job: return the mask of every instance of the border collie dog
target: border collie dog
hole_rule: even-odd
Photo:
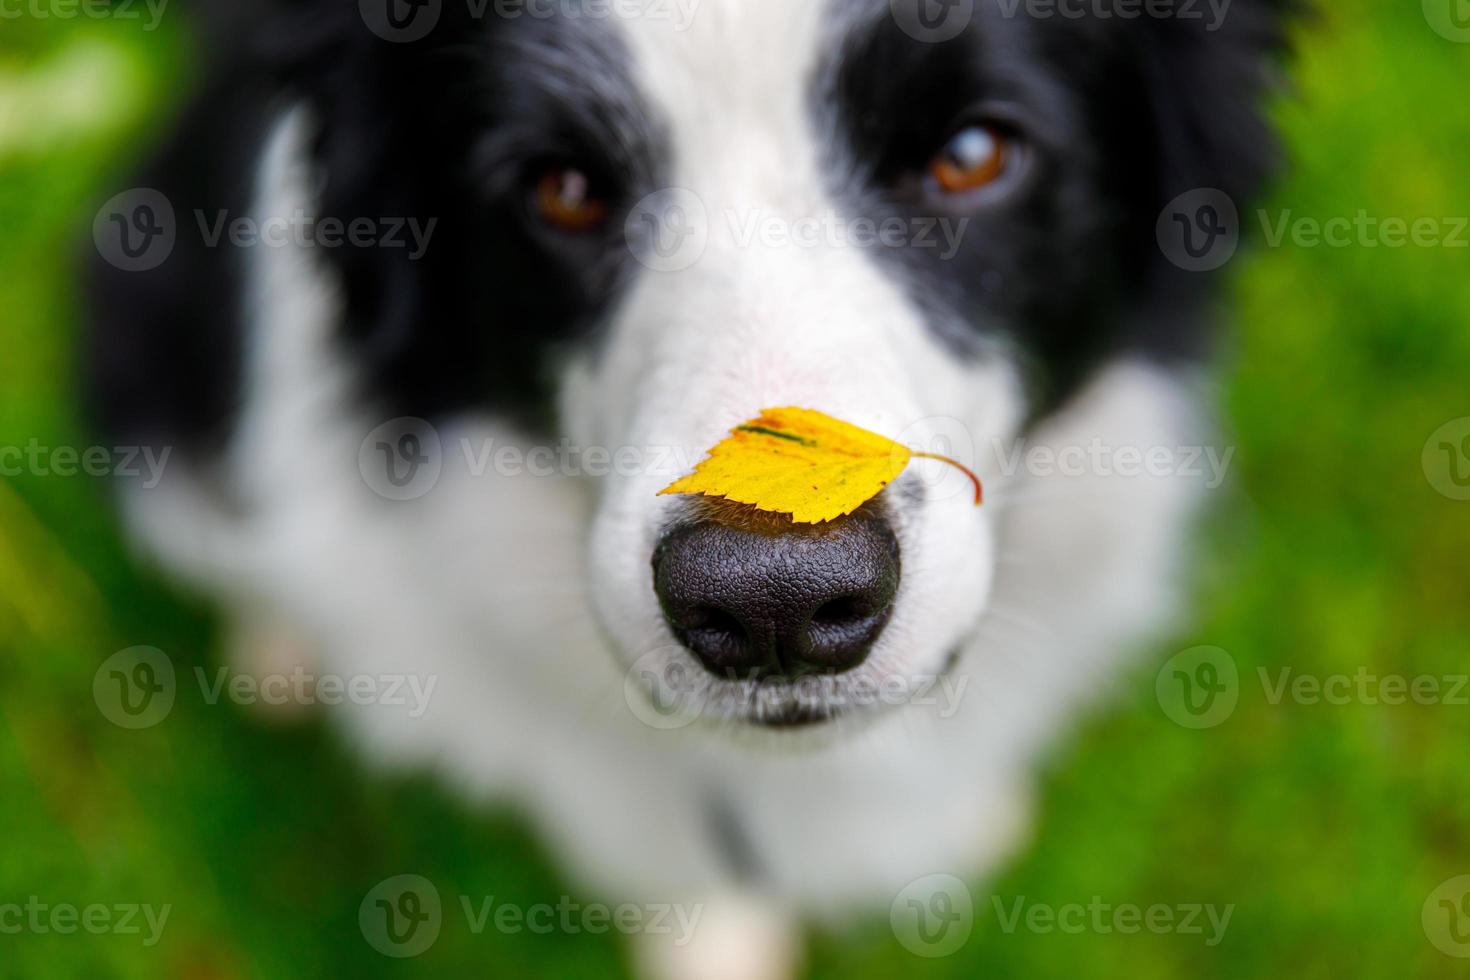
[[[388,766],[430,768],[471,795],[522,807],[582,888],[617,901],[699,904],[703,918],[689,943],[639,940],[638,967],[650,975],[776,977],[793,971],[799,918],[887,908],[917,879],[992,871],[1025,837],[1029,771],[1039,753],[1172,609],[1188,523],[1206,483],[1181,467],[1125,466],[1198,444],[1208,429],[1198,393],[1216,278],[1160,246],[1168,205],[1192,191],[1248,202],[1275,158],[1263,111],[1282,37],[1283,0],[1236,0],[1222,12],[976,0],[652,0],[636,3],[316,2],[251,18],[135,187],[154,206],[120,231],[167,230],[167,255],[95,261],[87,369],[96,420],[117,443],[173,449],[161,482],[122,491],[127,526],[155,560],[220,603],[239,670],[434,681],[427,704],[349,698],[334,714],[363,754]],[[977,509],[960,474],[922,460],[852,516],[813,526],[704,498],[659,496],[737,424],[778,406],[804,406],[973,465],[987,487]]]

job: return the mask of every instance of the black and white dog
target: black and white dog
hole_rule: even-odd
[[[680,978],[781,976],[793,967],[793,918],[887,903],[921,875],[983,873],[1014,848],[1025,826],[1028,766],[1132,644],[1167,613],[1184,530],[1204,481],[1170,466],[1125,472],[1124,453],[1151,459],[1201,442],[1193,375],[1208,342],[1213,276],[1172,259],[1155,231],[1168,202],[1197,189],[1248,201],[1274,157],[1259,105],[1272,80],[1284,2],[1031,4],[1024,0],[320,1],[253,18],[140,185],[151,208],[115,222],[122,236],[167,230],[165,254],[97,262],[88,366],[96,416],[116,441],[176,449],[162,483],[124,493],[129,526],[167,567],[220,599],[248,670],[307,661],[323,675],[438,678],[425,711],[382,703],[345,705],[341,721],[372,758],[434,769],[471,792],[522,804],[587,888],[624,900],[705,903],[702,925],[688,945],[647,943],[644,969]],[[920,448],[942,447],[981,471],[988,503],[969,507],[960,478],[924,461],[851,518],[805,527],[660,492],[742,420],[781,405],[812,407]]]

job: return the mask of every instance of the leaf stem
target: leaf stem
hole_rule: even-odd
[[[949,457],[937,454],[910,450],[912,456],[939,461],[955,467],[969,477],[975,488],[975,506],[983,504],[983,489],[981,480],[972,470],[955,460]]]

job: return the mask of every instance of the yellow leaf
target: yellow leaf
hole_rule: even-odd
[[[675,482],[659,494],[694,494],[721,497],[766,511],[789,514],[794,522],[816,524],[850,514],[899,477],[914,456],[930,457],[894,441],[812,409],[789,407],[764,410],[758,417],[739,426],[697,466],[694,473]],[[979,482],[971,473],[977,488],[976,504],[980,503]]]

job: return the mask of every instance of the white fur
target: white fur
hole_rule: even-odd
[[[939,344],[902,288],[864,250],[739,247],[721,215],[756,208],[794,220],[830,208],[804,92],[823,42],[819,5],[778,0],[709,1],[684,33],[656,21],[623,24],[646,93],[674,136],[676,184],[696,194],[713,217],[704,258],[683,272],[643,272],[611,325],[606,347],[567,369],[561,406],[573,444],[674,449],[695,460],[733,425],[769,405],[807,405],[911,442],[959,426],[973,439],[991,502],[977,510],[953,494],[934,494],[898,522],[904,577],[895,615],[860,677],[910,677],[935,672],[958,645],[965,692],[954,715],[915,706],[801,735],[755,737],[723,726],[660,731],[644,725],[624,700],[623,671],[650,651],[660,665],[682,658],[652,595],[649,559],[673,501],[655,496],[670,473],[591,479],[473,476],[459,442],[532,443],[498,418],[468,417],[442,427],[444,475],[423,499],[395,504],[372,494],[356,468],[361,440],[384,419],[347,401],[351,375],[331,338],[341,299],[313,253],[296,247],[253,252],[251,341],[245,415],[223,479],[238,496],[238,514],[215,506],[199,475],[172,471],[163,486],[129,500],[136,529],[168,563],[247,616],[287,620],[313,641],[324,669],[347,675],[411,672],[440,679],[424,717],[386,706],[344,706],[341,719],[366,752],[386,763],[433,767],[469,792],[522,803],[588,886],[623,900],[697,901],[735,887],[707,819],[712,791],[724,800],[756,850],[772,901],[817,912],[889,902],[911,879],[937,871],[980,874],[1004,858],[1023,832],[1028,768],[1078,704],[1105,684],[1118,653],[1165,612],[1177,539],[1199,485],[1180,478],[1051,480],[1002,474],[990,447],[1014,439],[1024,411],[1013,366],[998,357],[968,365]],[[1141,363],[1115,363],[1031,443],[1178,446],[1198,440],[1183,383]],[[295,113],[282,122],[263,159],[258,216],[312,206],[302,155],[310,121]]]

